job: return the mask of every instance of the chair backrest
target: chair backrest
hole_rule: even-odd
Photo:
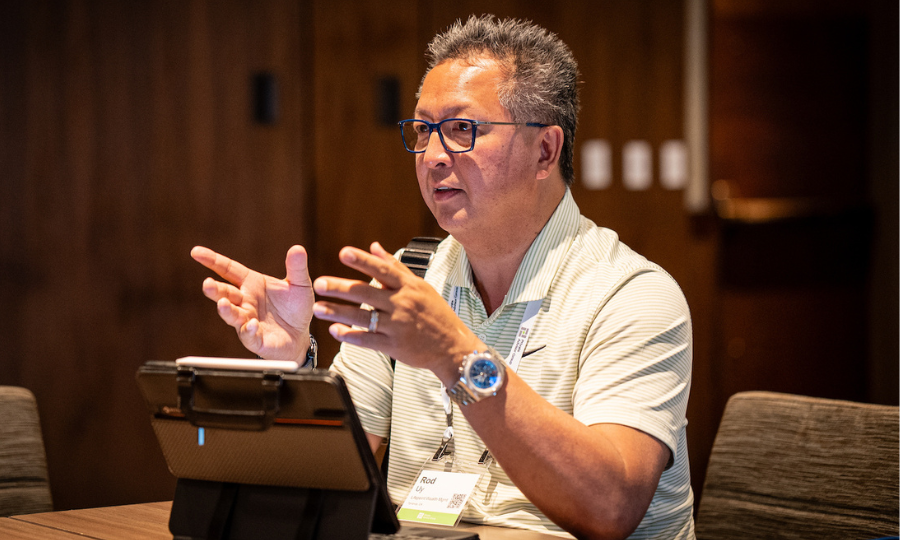
[[[900,448],[898,407],[867,404],[766,392],[744,392],[733,395],[727,405],[712,449],[696,521],[696,535],[699,540],[746,538],[789,539],[864,539],[898,535],[898,485]]]
[[[25,388],[9,386],[0,386],[0,516],[6,516],[49,511],[53,510],[45,454],[36,401],[33,394]]]

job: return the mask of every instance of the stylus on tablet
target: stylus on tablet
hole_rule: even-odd
[[[203,368],[234,370],[255,371],[263,371],[278,370],[286,372],[291,372],[296,371],[300,368],[300,364],[295,361],[240,358],[230,358],[210,357],[188,356],[176,360],[176,365]]]

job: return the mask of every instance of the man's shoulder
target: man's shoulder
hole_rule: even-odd
[[[635,251],[622,241],[618,234],[611,229],[599,226],[585,216],[581,215],[578,229],[569,252],[569,260],[615,279],[645,271],[658,272],[668,276],[663,268]]]

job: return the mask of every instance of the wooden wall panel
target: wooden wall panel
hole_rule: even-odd
[[[305,242],[308,232],[302,209],[307,203],[304,168],[305,96],[301,91],[302,39],[300,6],[294,1],[144,2],[50,0],[38,2],[2,4],[2,75],[3,161],[0,248],[0,288],[2,292],[0,384],[24,385],[36,393],[43,423],[55,505],[60,509],[171,498],[174,481],[164,466],[133,379],[138,366],[148,359],[171,359],[188,354],[246,354],[199,290],[206,272],[188,257],[191,246],[204,243],[275,273],[284,273],[278,257],[294,242]],[[259,70],[273,71],[280,81],[281,117],[274,126],[255,125],[251,113],[250,75]]]
[[[421,72],[421,52],[417,47],[417,9],[413,0],[393,2],[341,0],[314,2],[315,32],[315,117],[316,239],[312,249],[310,267],[313,275],[334,275],[361,278],[365,277],[342,266],[337,259],[339,249],[349,245],[366,249],[377,240],[390,252],[406,245],[411,238],[425,233],[424,215],[428,212],[420,196],[414,168],[414,156],[403,149],[396,121],[412,116]],[[379,84],[384,79],[395,79],[399,89],[397,108],[400,117],[388,122],[381,120]],[[328,366],[339,346],[327,333],[327,324],[315,320],[313,330],[319,338],[322,363]]]

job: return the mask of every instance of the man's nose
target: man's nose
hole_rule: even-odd
[[[440,164],[449,164],[450,157],[449,153],[444,146],[438,130],[436,129],[429,134],[429,138],[423,156],[423,158],[427,166],[434,167]]]

